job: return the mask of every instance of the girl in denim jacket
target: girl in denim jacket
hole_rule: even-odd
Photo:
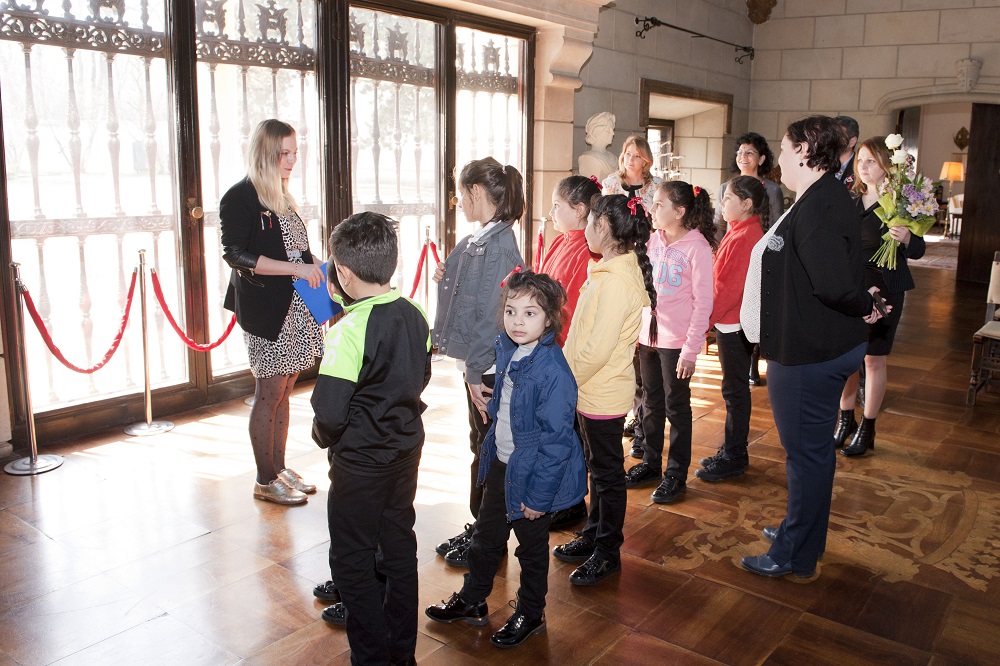
[[[523,216],[525,205],[522,176],[514,166],[501,164],[491,156],[466,164],[458,176],[459,206],[468,220],[483,225],[476,232],[460,241],[444,262],[438,264],[434,277],[438,285],[438,305],[433,331],[433,343],[440,354],[458,359],[468,390],[466,394],[470,428],[470,448],[473,454],[470,477],[470,511],[477,518],[483,494],[477,483],[482,442],[490,426],[486,406],[493,389],[496,369],[494,340],[500,331],[496,317],[501,301],[501,282],[516,268],[524,263],[511,227]],[[438,545],[436,551],[454,566],[467,566],[467,555],[474,524],[467,524],[464,531]]]

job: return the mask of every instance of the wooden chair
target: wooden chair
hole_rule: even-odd
[[[986,322],[984,326],[973,335],[973,349],[971,374],[967,405],[974,406],[978,390],[987,389],[993,383],[1000,385],[1000,308],[1000,252],[995,252],[987,296]]]

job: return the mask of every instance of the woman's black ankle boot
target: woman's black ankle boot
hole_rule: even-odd
[[[875,439],[875,418],[870,419],[863,417],[861,423],[850,444],[841,450],[842,454],[850,457],[864,455],[869,448],[874,449]]]
[[[849,410],[840,410],[834,435],[836,448],[842,448],[850,436],[857,430],[858,426],[853,409]]]

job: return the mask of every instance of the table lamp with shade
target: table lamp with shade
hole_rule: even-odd
[[[964,166],[962,162],[955,162],[949,161],[943,163],[940,176],[940,180],[949,182],[949,187],[948,198],[950,199],[952,195],[952,190],[953,182],[960,182],[964,181]]]

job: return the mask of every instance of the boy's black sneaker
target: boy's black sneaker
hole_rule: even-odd
[[[705,468],[724,455],[724,445],[720,445],[716,453],[711,456],[700,459],[700,465]]]
[[[490,640],[493,645],[500,648],[511,648],[520,646],[529,636],[546,631],[544,613],[540,618],[532,620],[527,618],[520,610],[515,610],[501,629],[494,633]]]
[[[702,480],[710,482],[714,482],[736,477],[741,476],[745,473],[749,466],[749,460],[748,456],[735,457],[724,455],[704,467],[695,472],[696,477]]]
[[[662,475],[660,469],[646,462],[642,462],[635,465],[628,470],[626,474],[626,488],[633,488],[652,484],[660,481]]]
[[[660,485],[653,493],[651,497],[652,501],[658,504],[667,504],[677,501],[684,493],[686,489],[686,482],[671,476],[666,476]]]
[[[328,607],[322,612],[321,617],[325,622],[340,626],[346,626],[347,622],[347,611],[346,607],[341,601]]]
[[[553,554],[557,559],[568,562],[581,561],[589,559],[595,551],[595,544],[578,532],[573,540],[570,542],[556,546],[553,550]]]
[[[333,581],[328,581],[314,587],[313,593],[316,598],[322,601],[333,604],[341,601],[341,596]]]
[[[438,554],[443,556],[460,545],[468,543],[471,539],[474,527],[474,524],[466,524],[463,532],[437,545],[435,549]]]
[[[595,552],[588,560],[581,565],[568,577],[571,584],[582,586],[588,586],[596,584],[613,573],[620,571],[621,567],[620,560],[606,557]]]
[[[452,623],[458,621],[465,621],[470,624],[479,626],[487,624],[489,620],[487,605],[485,601],[474,604],[467,602],[454,592],[450,599],[439,604],[427,607],[425,613],[432,620],[443,623]]]

